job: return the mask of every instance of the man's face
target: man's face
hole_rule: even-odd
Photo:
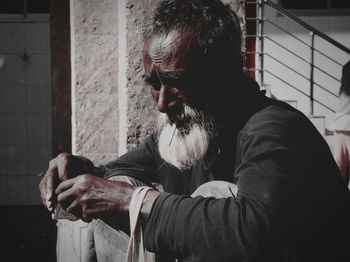
[[[180,33],[175,30],[166,35],[153,35],[145,44],[143,54],[145,74],[145,81],[151,88],[153,97],[157,103],[160,112],[159,123],[159,133],[158,146],[161,157],[167,162],[180,169],[186,169],[191,167],[206,154],[209,144],[215,132],[213,129],[214,125],[214,121],[210,116],[194,106],[193,101],[201,97],[200,88],[204,88],[199,77],[192,73],[197,61],[194,57],[198,54],[194,44],[194,35],[191,33]]]
[[[153,35],[150,39],[146,41],[143,52],[145,75],[145,82],[151,87],[152,95],[157,103],[158,109],[161,113],[166,113],[171,123],[176,123],[176,116],[180,114],[183,109],[183,104],[190,104],[193,96],[194,86],[196,82],[191,75],[190,65],[193,65],[193,59],[191,54],[195,51],[194,38],[193,34],[188,32],[182,33],[174,30],[166,35]]]

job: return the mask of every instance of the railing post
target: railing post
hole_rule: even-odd
[[[311,39],[311,43],[310,47],[311,49],[310,66],[310,115],[313,115],[314,113],[314,40],[315,36],[314,32],[311,31],[310,33]]]
[[[258,44],[259,60],[259,78],[260,84],[263,84],[264,82],[264,34],[263,26],[264,20],[264,0],[258,0],[258,25],[258,40],[259,46]]]

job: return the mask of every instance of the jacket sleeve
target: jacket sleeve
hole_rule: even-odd
[[[155,137],[155,133],[145,138],[145,139],[141,144],[136,147],[120,157],[116,160],[112,161],[105,165],[98,166],[95,170],[95,172],[99,177],[109,178],[113,176],[124,175],[132,177],[137,179],[149,185],[152,182],[158,182],[157,170],[157,166],[156,161],[158,152],[155,147],[156,146]]]
[[[237,167],[235,175],[238,189],[237,197],[220,198],[188,197],[162,193],[156,200],[152,209],[145,231],[145,246],[151,251],[170,254],[185,261],[250,261],[259,254],[259,256],[279,242],[279,235],[275,232],[280,232],[283,218],[287,216],[284,209],[288,204],[288,196],[290,189],[290,178],[293,171],[293,159],[296,159],[296,152],[293,148],[290,133],[297,131],[288,123],[282,123],[272,120],[268,121],[264,118],[255,121],[241,132],[238,151],[240,160]]]

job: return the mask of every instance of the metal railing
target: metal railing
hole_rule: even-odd
[[[328,94],[336,97],[339,96],[319,83],[315,82],[315,69],[337,82],[340,87],[340,80],[331,73],[322,68],[315,63],[315,53],[325,58],[332,63],[334,63],[341,67],[343,65],[335,59],[315,47],[315,38],[316,36],[322,39],[328,43],[334,48],[341,50],[350,56],[350,49],[326,35],[289,12],[278,5],[268,0],[259,0],[255,1],[247,1],[246,4],[254,4],[257,8],[256,17],[247,17],[246,20],[256,20],[257,24],[256,34],[246,35],[247,38],[251,37],[257,40],[256,50],[246,50],[247,55],[253,54],[258,55],[257,59],[258,65],[256,68],[247,68],[248,71],[255,71],[259,82],[263,85],[265,84],[265,73],[297,91],[304,96],[308,97],[310,106],[309,107],[309,114],[314,115],[314,104],[317,103],[331,112],[335,112],[335,109],[315,98],[315,87],[319,88]],[[290,37],[310,50],[310,55],[309,60],[299,55],[294,51],[280,43],[268,35],[265,34],[265,24],[268,23]],[[306,42],[276,23],[265,17],[265,8],[267,7],[271,8],[280,15],[288,18],[302,27],[309,33],[310,39],[310,43]],[[273,68],[266,68],[265,63],[265,58],[269,58],[283,67],[293,72],[303,79],[309,81],[309,92],[300,89],[273,71]],[[296,68],[277,57],[272,53],[268,53],[265,49],[265,39],[287,52],[298,60],[309,65],[310,70],[307,76],[303,73],[299,72]]]

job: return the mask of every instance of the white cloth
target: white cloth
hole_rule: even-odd
[[[139,215],[142,207],[142,204],[146,194],[151,188],[147,187],[138,187],[133,194],[131,200],[129,209],[130,225],[130,238],[127,251],[126,262],[155,262],[155,254],[147,251],[144,247],[143,240],[142,226],[139,219]]]

